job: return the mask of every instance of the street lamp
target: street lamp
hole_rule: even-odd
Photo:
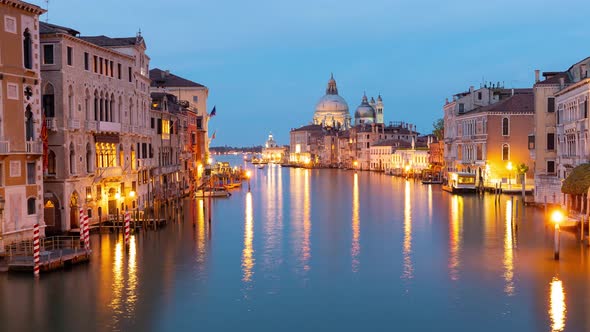
[[[564,218],[563,214],[560,210],[556,210],[552,213],[551,218],[552,222],[553,221],[555,225],[554,240],[554,258],[555,260],[559,260],[560,245],[560,224],[563,220]]]
[[[508,161],[510,162],[508,162],[506,167],[509,173],[508,181],[509,183],[509,189],[511,189],[511,172],[513,168],[512,162]]]
[[[246,175],[248,182],[248,192],[252,191],[251,190],[250,183],[251,174],[251,171],[247,171],[246,174]]]
[[[356,159],[353,163],[353,168],[355,169],[355,173],[358,168],[358,162]]]

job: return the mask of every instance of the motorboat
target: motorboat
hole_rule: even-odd
[[[444,190],[453,193],[476,193],[476,184],[475,186],[476,178],[476,173],[456,172],[448,172],[448,178],[447,183],[443,183],[442,188]]]
[[[217,197],[227,197],[231,196],[231,193],[224,187],[215,187],[213,188],[205,188],[199,189],[195,192],[195,196],[196,198]]]

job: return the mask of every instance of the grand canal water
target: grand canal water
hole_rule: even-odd
[[[0,275],[0,331],[380,331],[590,331],[590,250],[580,246],[572,233],[562,233],[562,260],[553,261],[553,230],[545,227],[542,211],[522,207],[507,197],[452,196],[438,187],[378,174],[337,170],[306,170],[272,166],[254,172],[251,194],[245,186],[230,198],[213,200],[210,225],[206,201],[186,201],[182,218],[158,231],[146,231],[134,236],[127,250],[118,235],[92,235],[92,263],[65,271],[46,274],[36,281],[29,275]]]

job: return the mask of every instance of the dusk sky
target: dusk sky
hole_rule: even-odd
[[[590,26],[588,19],[590,0],[560,2],[539,0],[455,1],[424,0],[412,1],[373,0],[359,1],[344,0],[282,1],[277,0],[229,1],[176,0],[164,1],[134,0],[112,1],[49,0],[49,22],[74,28],[84,35],[133,36],[140,28],[146,40],[152,68],[168,69],[173,73],[208,86],[210,90],[208,108],[217,107],[217,116],[210,121],[209,134],[216,132],[216,138],[210,146],[229,145],[239,146],[263,144],[270,130],[280,144],[289,144],[289,129],[311,122],[316,102],[324,93],[331,71],[337,81],[340,94],[348,103],[352,116],[365,90],[369,97],[381,93],[385,107],[385,121],[404,121],[415,123],[421,133],[431,132],[433,120],[442,117],[442,106],[446,98],[486,81],[503,82],[506,87],[531,87],[535,69],[550,71],[564,70],[574,63],[590,55]],[[45,8],[46,1],[32,1]]]

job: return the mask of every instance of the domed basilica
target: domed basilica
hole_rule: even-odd
[[[338,93],[336,81],[332,75],[328,83],[325,95],[320,99],[316,105],[313,121],[314,124],[334,128],[341,130],[348,130],[351,126],[351,117],[349,111],[348,105],[344,99]],[[362,101],[355,111],[354,120],[354,125],[370,124],[375,123],[383,123],[383,105],[381,96],[378,96],[376,103],[372,97],[370,103],[365,95],[363,95]]]

